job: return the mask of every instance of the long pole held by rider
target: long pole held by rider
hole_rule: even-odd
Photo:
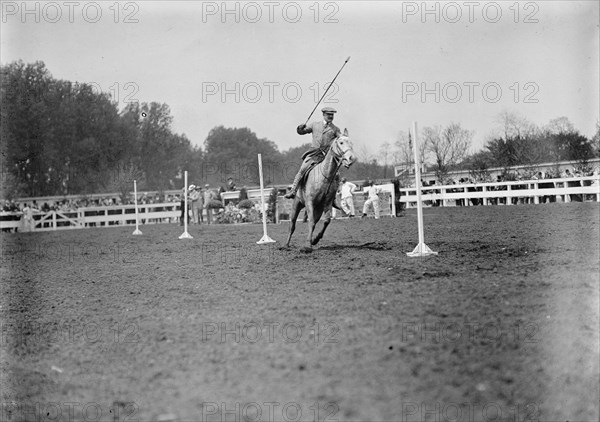
[[[336,79],[350,59],[350,56],[348,56],[344,63],[333,79],[331,83],[330,83],[320,99],[319,100],[308,117],[304,125],[306,125],[317,108],[335,81]]]

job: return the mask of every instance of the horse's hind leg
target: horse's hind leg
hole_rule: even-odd
[[[295,230],[296,223],[298,216],[300,212],[304,207],[300,202],[299,200],[295,199],[292,206],[292,211],[290,223],[289,235],[285,247],[289,247],[292,236]]]

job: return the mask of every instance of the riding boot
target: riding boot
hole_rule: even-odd
[[[292,199],[295,197],[299,184],[303,177],[306,170],[302,167],[301,167],[298,172],[294,179],[290,192],[285,195],[284,197],[288,199]]]

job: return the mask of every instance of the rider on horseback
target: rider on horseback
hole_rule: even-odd
[[[312,133],[313,139],[313,148],[304,153],[302,157],[303,161],[301,166],[293,182],[290,192],[284,197],[290,199],[295,197],[299,185],[305,174],[311,167],[313,163],[317,163],[323,160],[333,140],[342,134],[340,129],[332,123],[336,110],[330,107],[326,107],[321,110],[323,114],[323,120],[314,122],[308,125],[302,124],[297,127],[297,133],[301,135]]]

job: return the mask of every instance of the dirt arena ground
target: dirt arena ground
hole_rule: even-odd
[[[129,227],[2,235],[1,345],[2,421],[297,421],[598,421],[599,409],[599,234],[600,208],[597,203],[559,204],[425,209],[425,242],[440,255],[422,260],[405,256],[417,243],[417,213],[412,209],[398,219],[334,220],[319,247],[311,254],[298,253],[308,227],[300,222],[290,251],[277,249],[286,239],[288,224],[268,226],[276,246],[255,245],[262,235],[261,225],[190,227],[194,240],[178,240],[183,229],[177,225],[142,226],[143,236],[135,237]]]

